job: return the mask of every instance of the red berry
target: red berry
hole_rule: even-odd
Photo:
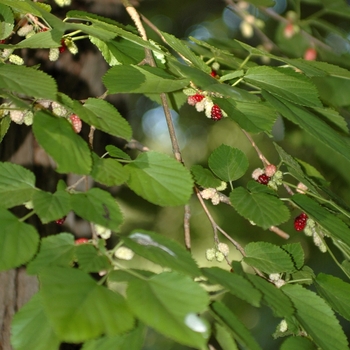
[[[304,55],[304,59],[307,60],[313,61],[316,60],[317,56],[317,51],[313,48],[309,48],[305,51]]]
[[[187,100],[188,104],[193,106],[197,103],[202,101],[203,100],[205,96],[197,93],[197,94],[190,96],[189,96]]]
[[[79,238],[75,240],[75,244],[78,245],[88,243],[89,240],[86,238]]]
[[[303,213],[300,214],[300,215],[295,218],[294,222],[294,226],[295,230],[300,231],[304,229],[306,225],[308,217],[307,214]]]
[[[217,78],[217,72],[215,70],[211,70],[211,71],[210,75],[215,78],[216,76]]]
[[[61,225],[65,222],[66,216],[64,216],[64,217],[59,219],[55,221],[57,223],[55,224]]]
[[[61,41],[61,46],[59,48],[59,52],[62,53],[65,51],[66,51],[67,47],[65,43],[65,41],[63,38]]]
[[[211,110],[211,119],[217,121],[221,119],[222,119],[223,115],[221,110],[219,106],[215,104],[214,104]]]
[[[79,133],[81,131],[82,127],[82,122],[80,118],[75,114],[73,114],[69,116],[69,120],[71,121],[73,128],[76,133]]]
[[[270,177],[265,174],[262,174],[258,176],[257,182],[261,183],[259,184],[267,185],[270,180]]]

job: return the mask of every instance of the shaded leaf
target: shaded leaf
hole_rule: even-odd
[[[17,267],[26,263],[34,256],[37,250],[39,242],[39,236],[34,227],[23,222],[22,222],[15,216],[4,208],[0,208],[0,224],[1,228],[0,233],[0,270],[6,270]]]
[[[302,350],[316,350],[316,346],[315,345],[312,341],[307,338],[303,337],[288,337],[283,343],[280,348],[280,350],[297,350],[295,349]]]
[[[56,267],[52,267],[41,271],[40,278],[44,309],[55,331],[62,341],[71,342],[80,342],[97,337],[103,334],[108,336],[112,336],[123,333],[129,330],[133,327],[133,317],[123,297],[98,284],[87,274],[77,269]]]
[[[142,153],[131,163],[125,166],[129,170],[130,176],[127,183],[133,191],[145,199],[152,203],[163,206],[172,206],[183,205],[187,203],[192,193],[193,180],[188,170],[175,160],[164,154],[151,151],[151,152]]]
[[[57,167],[56,171],[60,173],[68,173],[72,172],[78,174],[84,174],[86,175],[90,173],[92,163],[90,150],[86,142],[78,135],[74,131],[67,119],[63,118],[55,117],[46,111],[39,111],[34,115],[33,132],[38,142],[55,161],[57,163]]]
[[[162,334],[180,343],[197,348],[203,348],[207,341],[209,330],[209,326],[204,320],[197,316],[197,313],[203,312],[207,307],[209,303],[209,299],[207,293],[196,283],[189,277],[173,272],[165,272],[154,276],[147,280],[134,280],[130,282],[127,291],[127,300],[131,309],[142,322],[158,331]]]
[[[46,268],[50,266],[54,266],[69,267],[73,263],[75,250],[74,241],[74,236],[69,233],[61,233],[59,234],[43,238],[42,238],[39,252],[34,259],[27,266],[27,270],[28,274],[37,274],[41,269]]]
[[[320,273],[317,277],[315,281],[315,285],[318,292],[328,303],[331,307],[341,315],[348,320],[350,320],[350,284],[343,281],[341,279],[331,275]]]
[[[200,271],[196,263],[189,252],[184,249],[180,244],[161,235],[148,231],[142,230],[133,231],[128,237],[123,237],[124,244],[137,254],[161,266],[165,266],[175,270],[194,277],[200,275]]]
[[[348,348],[348,343],[343,331],[339,323],[330,307],[323,299],[313,292],[304,288],[299,285],[286,285],[282,287],[282,291],[291,299],[296,310],[295,316],[305,330],[313,339],[316,344],[324,350],[342,350]]]
[[[118,158],[122,159],[131,160],[131,157],[126,153],[120,149],[112,145],[107,145],[106,147],[106,151],[108,152],[110,156],[114,158]]]
[[[203,187],[206,188],[215,188],[220,186],[221,185],[221,181],[216,177],[213,174],[210,170],[205,168],[200,165],[194,165],[191,167],[191,171],[194,177],[195,181],[198,185]]]
[[[290,243],[292,244],[287,244],[280,247],[289,254],[293,262],[296,269],[300,269],[304,264],[304,252],[302,247],[300,243]]]
[[[119,227],[123,221],[123,216],[117,203],[110,193],[98,188],[93,188],[88,191],[83,193],[76,193],[71,195],[71,201],[72,209],[81,217],[88,221],[93,222],[117,232],[119,231]]]
[[[52,326],[43,308],[42,297],[40,292],[32,297],[30,301],[25,304],[14,316],[11,325],[11,343],[14,349],[15,350],[26,350],[30,349],[43,350],[58,350],[61,343]]]
[[[75,254],[77,258],[78,265],[81,270],[87,272],[99,272],[108,270],[111,266],[110,262],[106,255],[102,255],[96,248],[96,247],[90,244],[82,244],[76,246]]]
[[[234,335],[235,340],[240,344],[243,348],[251,350],[260,350],[262,349],[255,339],[253,337],[249,331],[231,310],[227,308],[224,304],[218,301],[216,301],[210,306],[215,313],[221,320],[223,324],[225,324]]]
[[[261,293],[257,289],[253,287],[251,283],[249,282],[243,277],[234,273],[230,273],[230,272],[217,267],[210,268],[202,268],[201,270],[204,275],[211,283],[215,283],[219,284],[227,289],[231,293],[241,299],[246,301],[252,305],[258,307],[260,306]]]
[[[263,300],[272,310],[275,316],[285,318],[294,314],[294,308],[292,303],[290,299],[279,289],[274,285],[268,282],[264,279],[255,275],[246,274],[246,278],[259,290],[260,290],[263,296]]]
[[[71,208],[70,203],[70,197],[67,191],[63,190],[52,193],[47,192],[43,191],[37,191],[34,193],[33,200],[34,209],[36,213],[44,224],[61,218],[67,215]]]

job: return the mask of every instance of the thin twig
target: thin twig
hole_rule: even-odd
[[[285,232],[279,228],[275,226],[271,226],[269,229],[270,231],[275,233],[279,236],[286,240],[290,238],[290,236]]]
[[[93,149],[93,145],[94,133],[96,128],[92,125],[91,124],[89,134],[88,136],[90,149],[92,150]]]
[[[191,245],[190,226],[190,219],[191,215],[190,206],[187,204],[184,209],[185,210],[184,217],[184,234],[185,246],[188,251],[191,251]]]
[[[270,165],[270,163],[260,150],[253,139],[250,134],[243,129],[241,129],[242,131],[248,139],[253,147],[256,151],[264,166],[265,168],[268,165]]]
[[[132,139],[132,140],[127,143],[126,143],[124,147],[127,149],[138,150],[142,152],[146,152],[150,150],[147,146],[145,146],[138,141],[134,139]]]

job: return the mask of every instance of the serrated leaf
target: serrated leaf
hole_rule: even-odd
[[[109,186],[115,186],[120,185],[127,181],[129,175],[127,169],[120,164],[117,160],[109,158],[105,159],[104,158],[100,158],[94,153],[92,153],[93,159],[93,165],[91,173],[92,178],[96,181],[102,184]]]
[[[253,337],[249,331],[231,310],[227,308],[224,304],[218,301],[216,301],[210,306],[215,313],[229,329],[234,335],[235,339],[244,349],[255,350],[263,350]]]
[[[154,276],[147,280],[135,280],[130,282],[127,291],[127,300],[130,307],[140,320],[164,335],[180,343],[197,348],[203,348],[206,343],[209,330],[209,325],[195,314],[205,311],[209,303],[208,294],[196,283],[190,277],[171,272],[166,272]]]
[[[0,270],[6,270],[14,268],[26,263],[34,256],[37,250],[39,241],[39,236],[34,227],[22,222],[15,216],[4,208],[0,208],[0,228],[1,226],[0,235]]]
[[[191,177],[190,172],[174,159],[164,154],[151,151],[140,154],[134,161],[126,166],[130,174],[127,184],[134,192],[150,202],[162,206],[172,206],[185,205],[188,201],[192,193],[193,181]]]
[[[181,79],[167,74],[159,68],[151,67],[141,67],[132,65],[130,66],[117,66],[113,67],[107,72],[103,78],[103,83],[107,88],[109,93],[149,93],[147,94],[156,93],[166,93],[182,89],[190,84],[188,79]]]
[[[309,79],[291,69],[283,68],[275,68],[265,66],[249,68],[245,76],[244,80],[265,90],[271,93],[272,95],[281,97],[296,104],[299,104],[304,106],[321,107],[322,105],[318,97],[318,93],[316,88]]]
[[[12,46],[12,48],[17,49],[32,48],[32,49],[56,48],[61,46],[61,41],[63,33],[62,30],[58,30],[57,28],[52,28],[51,30],[43,32],[39,32],[21,41],[17,44]]]
[[[52,100],[56,100],[57,87],[54,79],[45,73],[41,71],[29,67],[14,65],[0,64],[0,89],[38,98],[43,98]],[[33,84],[34,80],[36,84]]]
[[[111,145],[107,145],[106,147],[106,151],[108,152],[110,157],[123,159],[127,160],[131,160],[131,157],[126,153],[120,149],[115,146]]]
[[[10,208],[24,203],[30,200],[36,190],[35,187],[35,178],[34,174],[30,171],[19,165],[5,162],[6,163],[0,163],[0,195],[1,199],[0,206],[7,208]]]
[[[221,285],[227,289],[231,293],[241,299],[246,301],[252,305],[258,307],[260,306],[261,294],[257,289],[253,287],[251,283],[249,282],[243,277],[234,273],[231,273],[227,271],[217,267],[210,268],[202,268],[201,270],[205,277],[212,283],[216,283]]]
[[[144,341],[144,325],[138,325],[135,329],[125,334],[119,335],[112,337],[103,337],[99,339],[95,340],[91,340],[84,343],[82,350],[109,350],[113,349],[124,350],[142,350],[143,345]]]
[[[96,247],[90,244],[83,244],[76,246],[75,252],[77,259],[78,264],[80,269],[83,271],[92,273],[93,272],[97,272],[109,270],[111,266],[109,260],[106,255],[102,255],[96,248]]]
[[[191,171],[194,177],[195,181],[198,185],[203,187],[206,188],[215,188],[220,186],[221,185],[221,181],[216,177],[213,174],[210,170],[205,168],[200,165],[194,165],[191,167]]]
[[[293,202],[311,217],[322,227],[328,231],[330,236],[337,242],[342,242],[349,246],[350,244],[350,230],[348,226],[339,218],[321,206],[316,202],[312,199],[302,194],[296,194],[291,197],[291,199]]]
[[[137,254],[161,266],[166,266],[172,269],[194,277],[200,275],[200,271],[195,261],[193,260],[191,255],[180,245],[176,242],[159,234],[143,230],[133,231],[128,237],[123,237],[124,244]]]
[[[230,194],[230,198],[232,205],[240,215],[260,226],[265,229],[269,228],[269,227],[278,225],[288,220],[290,216],[290,213],[287,207],[276,197],[262,192],[252,193],[241,187],[237,187]]]
[[[333,309],[341,315],[348,320],[350,320],[350,284],[345,282],[339,278],[331,275],[320,273],[317,277],[315,281],[315,285],[318,292],[328,303]]]
[[[71,208],[70,205],[70,198],[68,192],[63,190],[52,193],[41,191],[36,191],[33,196],[33,201],[34,209],[36,213],[44,224],[61,218],[67,215]]]
[[[314,114],[302,107],[299,107],[285,100],[280,100],[269,94],[264,91],[263,96],[267,99],[270,104],[274,106],[279,113],[294,123],[298,125],[310,135],[325,145],[333,151],[343,156],[348,161],[350,160],[349,147],[348,141],[325,123],[314,115]]]
[[[260,290],[263,296],[263,300],[272,310],[275,316],[285,318],[294,315],[294,308],[292,303],[290,299],[279,289],[274,285],[268,282],[264,279],[255,275],[246,274],[246,278],[259,290]]]
[[[247,170],[249,165],[248,160],[246,156],[241,150],[223,144],[217,148],[213,151],[209,157],[208,162],[210,168],[216,176],[225,181],[230,182],[236,180],[244,175]]]
[[[41,290],[45,312],[59,337],[62,341],[71,342],[82,342],[89,339],[95,338],[103,334],[109,336],[113,336],[130,330],[133,326],[133,317],[123,297],[98,284],[87,274],[80,270],[71,268],[52,267],[49,269],[43,270],[40,274]]]
[[[56,171],[60,173],[73,173],[86,175],[90,173],[92,163],[90,150],[86,142],[81,137],[76,134],[67,119],[52,116],[48,111],[38,111],[34,117],[33,130],[36,140],[55,161],[57,163],[57,167]]]
[[[72,209],[81,217],[89,221],[110,229],[117,232],[119,231],[119,227],[123,221],[123,216],[117,203],[110,193],[98,188],[93,188],[88,191],[83,193],[76,193],[71,195],[71,201]]]
[[[41,292],[39,292],[32,297],[30,301],[25,304],[14,316],[11,325],[11,343],[14,350],[27,350],[29,349],[44,350],[50,349],[55,350],[59,349],[60,341],[53,328],[43,308]]]
[[[94,126],[98,129],[103,131],[113,136],[121,137],[129,141],[132,136],[132,132],[131,127],[127,121],[123,118],[115,107],[108,102],[101,99],[94,98],[90,98],[85,102],[84,106],[77,110],[77,114],[87,123]],[[78,107],[77,102],[74,106]],[[79,112],[80,111],[83,113],[79,114]]]
[[[306,266],[303,266],[301,269],[291,274],[293,280],[296,281],[301,284],[309,285],[313,284],[314,278],[315,280],[315,275],[313,271],[310,267]]]
[[[14,24],[14,17],[12,12],[10,8],[7,6],[0,4],[0,14],[1,18],[0,27],[0,40],[7,39],[5,38],[9,37],[12,32]]]
[[[61,233],[56,235],[43,238],[41,241],[40,249],[34,260],[30,262],[27,266],[27,270],[28,274],[37,274],[41,269],[46,268],[50,266],[54,266],[69,267],[72,263],[74,259],[75,246],[74,245],[74,236],[69,233]]]
[[[317,349],[315,345],[312,341],[307,338],[303,337],[299,336],[301,337],[290,337],[284,341],[280,348],[280,350],[297,350],[295,349],[302,350],[315,350]]]
[[[246,263],[268,274],[276,273],[291,272],[294,270],[294,265],[288,253],[278,246],[267,242],[250,242],[245,248],[246,255],[243,260]]]
[[[346,121],[344,117],[339,114],[336,110],[329,108],[313,108],[313,110],[325,117],[331,123],[337,127],[342,131],[348,134],[349,133],[349,129]]]
[[[300,243],[290,243],[292,244],[287,244],[280,247],[290,255],[296,269],[300,269],[304,264],[304,252],[302,247]]]
[[[329,306],[323,299],[313,292],[304,288],[299,285],[286,285],[282,287],[282,291],[291,299],[296,310],[295,316],[305,330],[312,338],[316,344],[324,350],[342,350],[348,348],[348,342],[342,329],[332,310]]]

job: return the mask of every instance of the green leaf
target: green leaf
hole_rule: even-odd
[[[208,160],[209,166],[213,173],[221,179],[227,182],[230,182],[238,179],[244,175],[247,170],[249,165],[248,160],[246,156],[241,150],[223,144],[212,152]]]
[[[61,233],[59,234],[43,238],[42,238],[39,252],[34,259],[27,266],[27,270],[28,274],[36,274],[42,269],[53,266],[68,267],[71,265],[74,259],[75,248],[74,243],[74,236],[69,233]]]
[[[90,150],[86,142],[78,135],[74,131],[67,119],[52,116],[48,111],[39,111],[34,115],[33,132],[38,142],[52,158],[56,161],[57,165],[56,171],[60,173],[73,173],[86,175],[90,173],[92,163]]]
[[[238,350],[237,344],[236,343],[230,333],[225,327],[220,325],[219,323],[214,323],[215,329],[215,337],[220,346],[221,346],[222,350]]]
[[[76,193],[71,195],[71,205],[73,210],[81,217],[88,221],[93,222],[117,232],[119,231],[119,227],[123,221],[123,216],[117,203],[110,193],[98,188],[93,188],[88,191],[83,193]]]
[[[258,269],[268,274],[276,273],[291,272],[294,270],[294,265],[288,253],[278,246],[267,242],[252,242],[245,246],[246,257],[242,260],[249,265],[253,266]]]
[[[304,252],[302,247],[300,243],[291,243],[289,244],[283,245],[281,248],[289,254],[293,262],[296,269],[301,269],[304,264]]]
[[[189,79],[180,79],[174,76],[168,74],[159,68],[153,67],[143,67],[130,65],[132,66],[115,66],[110,69],[103,78],[103,82],[107,88],[110,94],[117,93],[149,93],[147,94],[156,93],[167,93],[185,88],[189,83]]]
[[[333,312],[327,303],[315,293],[302,287],[299,285],[284,285],[282,290],[292,301],[296,310],[295,316],[301,325],[312,338],[316,344],[324,350],[342,350],[348,348],[348,342],[340,325]]]
[[[295,349],[302,350],[317,350],[317,349],[313,342],[307,338],[303,337],[299,336],[301,337],[290,337],[286,339],[283,343],[280,348],[280,350],[297,350]]]
[[[229,328],[230,332],[232,332],[236,341],[245,349],[254,350],[260,350],[262,349],[257,342],[253,337],[249,331],[237,317],[235,314],[222,303],[216,300],[211,306],[212,309],[219,318],[224,325]]]
[[[162,206],[172,206],[185,205],[188,201],[192,193],[193,181],[191,177],[190,172],[174,159],[164,154],[151,151],[142,153],[131,163],[125,166],[129,170],[130,176],[127,184],[134,192],[150,202]]]
[[[0,195],[1,199],[0,206],[7,208],[10,208],[15,206],[20,205],[30,200],[36,190],[35,187],[35,178],[34,174],[30,171],[19,165],[5,162],[6,163],[0,163]]]
[[[196,283],[190,277],[171,272],[165,272],[154,276],[147,280],[134,280],[130,282],[127,291],[127,300],[131,309],[142,322],[164,335],[180,343],[197,348],[203,348],[206,343],[209,332],[208,324],[196,314],[206,310],[209,303],[209,299],[207,293]]]
[[[274,285],[270,283],[264,279],[255,275],[246,274],[246,278],[261,292],[263,296],[263,300],[272,310],[275,316],[284,318],[290,316],[294,314],[294,310],[293,305],[290,299],[279,289]]]
[[[239,187],[233,190],[230,194],[230,198],[232,205],[240,215],[251,221],[265,229],[269,228],[269,227],[278,225],[288,220],[290,216],[290,213],[286,206],[276,197],[262,192],[248,192],[245,188]]]
[[[129,124],[120,114],[116,108],[108,102],[101,99],[93,98],[88,98],[83,107],[80,108],[81,114],[77,111],[79,116],[83,120],[89,124],[94,126],[98,129],[103,131],[113,136],[123,138],[128,141],[130,141],[132,134],[131,126]],[[77,103],[74,104],[77,106]]]
[[[210,73],[210,67],[190,49],[188,43],[186,43],[182,41],[174,36],[165,32],[161,32],[161,34],[167,44],[185,59],[186,61],[190,63],[194,66],[207,73]]]
[[[225,288],[231,293],[241,299],[246,301],[252,305],[258,307],[260,306],[261,293],[256,289],[243,277],[234,273],[230,273],[230,272],[217,267],[210,268],[202,268],[201,270],[205,277],[212,283],[219,284]]]
[[[17,49],[31,48],[35,49],[42,48],[40,49],[49,48],[56,48],[61,46],[61,42],[63,31],[56,28],[54,28],[48,31],[35,33],[35,34],[19,42],[19,43],[10,47]]]
[[[313,271],[310,267],[306,266],[303,266],[301,269],[291,274],[293,280],[298,280],[298,282],[297,283],[309,285],[313,284],[314,278],[315,280],[315,275]]]
[[[84,244],[76,246],[76,255],[78,264],[80,269],[86,272],[97,272],[109,270],[111,266],[109,260],[106,255],[102,255],[96,248],[96,247],[90,244]]]
[[[107,145],[106,147],[106,151],[108,152],[110,157],[122,159],[129,160],[131,160],[131,157],[126,153],[120,149],[115,146],[111,145]]]
[[[322,227],[327,230],[329,234],[335,241],[339,241],[344,243],[349,246],[350,244],[350,230],[348,226],[339,218],[321,206],[316,202],[312,199],[302,194],[296,194],[291,197],[291,199],[294,203],[311,217]]]
[[[78,269],[56,267],[52,267],[41,271],[40,276],[41,288],[45,312],[53,326],[54,330],[62,341],[71,342],[82,342],[89,339],[95,338],[103,334],[109,336],[113,336],[130,330],[133,326],[133,317],[123,297],[98,284],[87,274]]]
[[[348,162],[350,159],[349,146],[348,141],[312,113],[305,109],[306,108],[299,107],[285,100],[281,100],[265,92],[262,94],[268,101],[273,106],[286,118],[298,125],[310,135],[328,147],[333,151],[343,156]]]
[[[249,68],[245,76],[244,80],[261,88],[276,96],[281,97],[291,102],[305,106],[318,107],[323,106],[318,98],[318,93],[316,88],[309,79],[291,69],[283,68],[275,68],[264,66]]]
[[[339,114],[336,110],[329,108],[313,108],[314,111],[320,114],[327,119],[327,121],[334,125],[335,126],[340,130],[348,134],[349,133],[349,129],[346,121],[344,117]]]
[[[221,185],[221,181],[216,177],[213,174],[210,170],[205,168],[200,165],[194,165],[191,167],[191,171],[194,177],[195,181],[198,185],[203,187],[206,188],[215,188],[220,186]]]
[[[41,292],[39,292],[32,297],[30,301],[25,304],[14,316],[11,325],[11,343],[14,350],[27,350],[29,349],[44,350],[48,349],[53,350],[59,349],[60,341],[53,328],[43,308]]]
[[[196,263],[192,258],[191,254],[184,249],[180,244],[161,235],[149,231],[141,230],[135,230],[127,237],[123,237],[124,244],[137,254],[161,266],[165,266],[177,271],[196,277],[200,275],[200,271]]]
[[[6,116],[1,118],[0,121],[0,144],[3,140],[3,139],[7,133],[11,124],[11,119],[9,115]]]
[[[275,5],[275,0],[247,0],[247,2],[257,6],[272,7]]]
[[[14,25],[14,17],[12,12],[10,8],[7,6],[0,4],[0,15],[1,19],[0,26],[0,40],[7,39],[5,38],[9,37],[12,32]]]
[[[333,309],[341,315],[348,320],[350,320],[350,284],[345,282],[338,278],[334,276],[321,273],[317,277],[315,281],[315,285],[318,292],[328,303]]]
[[[56,100],[57,87],[54,79],[45,73],[41,71],[29,67],[4,64],[0,64],[0,92],[2,88],[3,90],[8,91],[38,98],[43,98],[52,100]]]
[[[41,221],[45,224],[63,217],[67,215],[71,208],[70,203],[70,198],[69,194],[65,190],[61,190],[54,193],[53,194],[48,192],[41,191],[37,191],[34,193],[33,200],[34,209],[36,213],[39,217]]]
[[[0,208],[0,228],[1,226],[0,235],[0,270],[6,270],[14,268],[26,263],[34,256],[37,250],[39,242],[39,236],[34,227],[22,222],[15,216],[4,208]]]
[[[109,350],[113,349],[124,350],[142,350],[144,341],[144,326],[140,325],[133,330],[125,334],[113,336],[114,337],[103,337],[99,339],[95,340],[91,340],[84,343],[82,350]]]
[[[102,184],[109,186],[115,186],[120,185],[126,182],[129,176],[127,169],[120,164],[117,160],[109,158],[105,159],[104,158],[100,158],[94,153],[92,153],[93,161],[93,167],[91,173],[92,178],[96,181]]]

